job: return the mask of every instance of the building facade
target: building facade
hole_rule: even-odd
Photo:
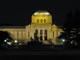
[[[45,11],[36,11],[36,12],[32,14],[32,19],[31,24],[28,25],[23,27],[19,26],[18,27],[16,26],[13,27],[13,26],[4,27],[0,28],[0,31],[7,31],[14,40],[19,40],[24,42],[25,43],[30,42],[32,40],[37,40],[43,43],[44,44],[52,44],[50,43],[57,45],[58,44],[56,40],[57,37],[60,36],[63,31],[63,30],[54,24],[52,24],[52,16],[49,12]]]

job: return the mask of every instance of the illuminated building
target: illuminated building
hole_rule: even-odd
[[[18,26],[19,27],[15,26],[11,26],[5,27],[0,28],[0,31],[5,31],[9,32],[11,37],[15,40],[23,41],[25,43],[29,42],[33,39],[34,40],[36,40],[35,37],[36,36],[39,38],[37,40],[39,41],[44,43],[42,44],[48,44],[52,43],[56,45],[58,44],[56,40],[56,39],[61,33],[62,31],[63,33],[63,30],[54,24],[52,26],[52,16],[49,12],[45,11],[38,11],[32,14],[32,19],[31,24],[30,24],[26,26],[22,26],[24,27]]]

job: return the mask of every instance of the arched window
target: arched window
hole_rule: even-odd
[[[47,30],[45,30],[45,40],[47,40]]]
[[[37,19],[37,23],[39,23],[39,19]]]
[[[46,19],[44,19],[44,23],[46,23]]]
[[[43,37],[41,35],[40,38],[41,42],[43,39]]]
[[[42,35],[43,31],[44,30],[40,30],[40,35]]]
[[[47,34],[47,30],[45,30],[45,34]]]
[[[38,40],[38,30],[36,28],[34,35],[34,39],[37,40]]]
[[[47,36],[45,36],[45,40],[47,40]]]
[[[36,28],[35,33],[38,33],[38,30]]]

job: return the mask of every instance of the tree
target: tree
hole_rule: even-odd
[[[80,10],[79,9],[75,9],[71,11],[66,15],[66,21],[64,25],[65,29],[66,28],[65,32],[68,34],[66,34],[68,39],[67,40],[70,45],[73,40],[74,44],[77,40],[79,42],[80,41],[79,38],[80,40],[78,33],[79,33],[79,29],[78,29],[80,26]],[[73,43],[72,45],[74,45]]]
[[[4,40],[8,38],[8,39],[12,40],[12,39],[9,34],[8,32],[4,31],[0,31],[0,46],[4,44]]]

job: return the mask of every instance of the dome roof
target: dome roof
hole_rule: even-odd
[[[33,13],[32,18],[32,24],[52,24],[52,16],[48,11],[44,11],[43,9],[43,11],[41,10],[39,11],[37,11]]]
[[[32,15],[52,15],[47,11],[43,11],[39,10],[41,11],[37,11]]]

